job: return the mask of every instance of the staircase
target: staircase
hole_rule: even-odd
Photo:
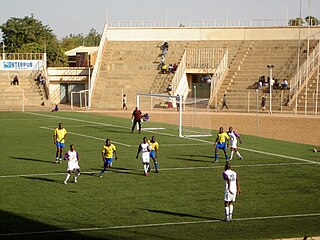
[[[230,110],[237,110],[247,111],[248,109],[255,109],[257,104],[255,99],[256,97],[257,82],[260,76],[264,75],[268,78],[269,72],[266,66],[271,64],[275,66],[273,70],[273,78],[277,78],[281,83],[284,78],[288,80],[296,73],[297,61],[297,46],[298,42],[289,40],[285,41],[279,41],[247,41],[243,42],[238,51],[234,60],[230,65],[230,68],[217,95],[218,109],[222,106],[222,98],[224,94],[226,94]],[[288,99],[289,91],[285,90],[282,93],[281,89],[274,89],[272,92],[272,105],[278,110],[283,108],[281,106],[286,105]],[[261,99],[262,95],[267,96],[267,108],[269,105],[269,87],[263,87],[263,89],[259,91],[258,99]],[[300,59],[301,63],[305,60],[303,56]]]

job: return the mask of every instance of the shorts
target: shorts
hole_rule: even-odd
[[[220,149],[227,150],[226,143],[227,142],[218,142],[216,145],[216,149]]]
[[[105,158],[104,161],[104,165],[112,165],[113,158]]]
[[[57,141],[56,144],[57,148],[64,148],[65,146],[65,144]]]
[[[237,141],[235,140],[231,142],[231,148],[237,149]]]
[[[150,157],[155,159],[155,150],[151,150],[150,153]]]
[[[150,163],[150,158],[149,154],[145,156],[142,156],[142,161],[143,165],[145,163]]]
[[[71,171],[75,170],[80,169],[79,164],[78,166],[78,161],[68,161],[68,166],[67,171]]]
[[[225,190],[224,199],[224,201],[229,202],[235,202],[236,198],[236,192],[233,194],[232,194],[227,190]]]

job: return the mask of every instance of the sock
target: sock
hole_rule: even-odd
[[[226,161],[228,161],[228,156],[229,155],[225,154]]]
[[[68,173],[66,177],[65,181],[66,183],[69,179],[71,175]]]
[[[225,207],[225,214],[227,218],[229,218],[230,210],[229,211],[229,206],[227,207]]]
[[[107,169],[105,167],[100,173],[101,176],[103,172],[107,171]]]
[[[155,168],[157,172],[158,170],[158,164],[159,163],[155,162]]]
[[[144,166],[144,173],[148,173],[147,172],[148,169],[147,164],[142,165]]]
[[[230,219],[232,219],[233,209],[233,205],[231,205],[233,204],[229,205],[229,213]]]
[[[81,173],[79,172],[77,172],[75,176],[76,179]]]
[[[215,159],[217,162],[218,158],[218,153],[215,153]]]
[[[239,151],[236,152],[238,157],[241,158],[242,158],[241,153],[240,155]]]
[[[230,154],[230,159],[234,158],[233,157],[234,152],[232,150]]]

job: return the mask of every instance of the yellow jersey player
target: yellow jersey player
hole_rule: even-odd
[[[227,148],[227,144],[226,141],[230,139],[229,135],[225,132],[224,131],[223,127],[220,127],[219,131],[217,135],[217,137],[214,144],[215,148],[215,162],[218,162],[218,150],[221,149],[223,150],[225,155],[226,161],[228,161],[228,157],[226,152]]]
[[[56,146],[56,163],[61,163],[62,159],[62,154],[65,144],[65,142],[67,134],[67,130],[64,128],[62,123],[59,123],[58,128],[55,129],[54,136],[54,143]]]
[[[111,143],[110,139],[106,139],[106,144],[103,146],[102,151],[102,160],[104,163],[104,167],[102,171],[100,172],[99,176],[102,177],[103,172],[107,171],[107,169],[112,167],[112,164],[113,158],[118,159],[116,148],[116,146]]]
[[[155,173],[158,173],[158,163],[157,161],[158,157],[158,153],[159,145],[157,141],[155,140],[155,136],[152,136],[151,140],[148,140],[148,142],[150,146],[150,156],[152,159],[154,163],[155,169]],[[150,170],[150,164],[149,166],[149,172]]]

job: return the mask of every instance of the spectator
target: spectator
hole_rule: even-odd
[[[169,84],[167,88],[168,95],[172,95],[172,84]]]
[[[39,84],[41,80],[42,74],[40,73],[37,77],[37,83]]]
[[[19,85],[19,81],[17,75],[16,75],[11,83],[11,85]]]
[[[123,102],[122,110],[127,110],[127,99],[126,94],[123,94],[123,98],[122,102]]]
[[[162,64],[161,70],[163,74],[167,73],[167,66],[165,63],[163,66]]]
[[[167,52],[167,49],[165,48],[163,48],[162,53],[163,56],[165,56]]]
[[[227,102],[227,98],[225,93],[223,97],[223,102],[222,104],[221,111],[225,106],[228,110]]]
[[[262,96],[261,105],[262,111],[265,111],[266,109],[266,97]]]
[[[173,65],[171,63],[168,68],[169,72],[170,73],[174,73],[173,70]]]
[[[284,89],[288,88],[288,83],[286,79],[284,79],[281,85],[282,88]]]
[[[161,60],[158,66],[158,70],[160,70],[161,68],[161,71],[164,64],[165,66],[165,57],[163,56],[162,55]]]
[[[164,41],[163,45],[161,47],[162,50],[166,49],[167,52],[169,47],[169,46],[167,41]]]
[[[262,89],[262,82],[260,80],[258,83],[258,89]]]
[[[279,88],[280,84],[281,83],[277,80],[279,79],[274,79],[274,85],[273,83],[274,88],[277,88],[275,89]]]
[[[45,83],[45,78],[46,77],[42,76],[40,78],[39,84],[40,82],[40,85],[44,85]]]
[[[177,69],[177,65],[178,64],[174,63],[173,68],[173,74]]]
[[[56,112],[60,109],[58,109],[58,105],[55,105],[54,109],[52,109],[52,112]]]

